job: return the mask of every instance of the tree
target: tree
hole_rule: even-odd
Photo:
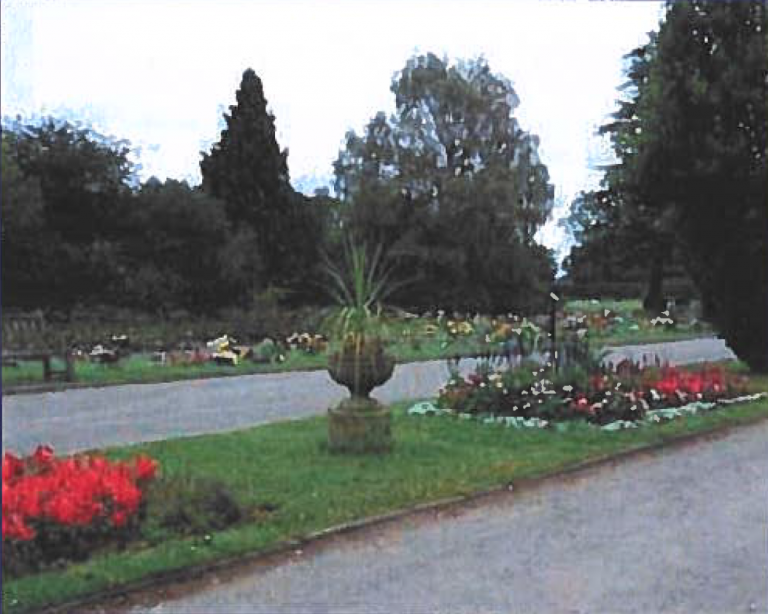
[[[297,285],[316,261],[316,223],[306,199],[295,192],[290,186],[286,151],[281,151],[275,137],[274,116],[268,112],[262,82],[251,68],[243,73],[241,85],[236,95],[237,104],[230,106],[230,113],[225,115],[226,129],[222,130],[220,140],[209,153],[202,153],[201,169],[203,190],[225,202],[228,216],[235,232],[249,233],[258,244],[258,254],[253,254],[254,260],[259,260],[263,266],[265,283]]]
[[[233,243],[244,253],[248,248],[239,237],[233,239],[222,202],[182,182],[171,180],[163,182],[151,177],[134,197],[131,209],[131,219],[123,239],[126,274],[121,277],[125,298],[138,307],[154,309],[160,311],[181,307],[196,313],[211,313],[221,306],[243,301],[258,280],[259,270],[243,269],[244,265],[230,247]]]
[[[658,38],[658,53],[651,69],[649,91],[641,111],[643,137],[636,163],[637,172],[647,185],[658,185],[660,200],[685,250],[691,274],[701,290],[716,325],[735,352],[753,368],[768,372],[768,202],[766,134],[768,130],[768,49],[766,37],[768,14],[764,1],[729,3],[696,1],[669,4]]]
[[[624,280],[622,273],[633,258],[631,242],[629,251],[617,237],[621,221],[619,209],[610,190],[603,189],[581,192],[571,203],[569,215],[560,222],[576,241],[563,265],[569,282],[577,287],[587,287]]]
[[[522,283],[527,267],[523,253],[533,260],[543,257],[532,239],[551,211],[553,195],[546,167],[537,158],[538,139],[522,131],[511,114],[519,99],[506,78],[493,74],[484,59],[463,61],[453,65],[430,54],[411,58],[391,83],[398,111],[391,119],[378,112],[360,136],[350,132],[335,164],[336,185],[349,226],[364,242],[382,244],[405,265],[403,269],[422,272],[422,279],[403,294],[414,306],[503,311],[524,306],[523,287],[535,288],[539,296],[550,281],[545,277],[540,284]]]
[[[36,122],[10,122],[4,129],[14,134],[17,162],[24,176],[39,178],[44,201],[44,217],[49,228],[60,234],[63,241],[78,245],[85,245],[112,234],[115,210],[128,194],[134,181],[133,169],[128,157],[130,151],[128,143],[105,137],[92,129],[75,126],[68,122],[49,117]]]
[[[638,171],[636,161],[643,137],[642,114],[650,85],[649,78],[653,59],[657,53],[655,33],[650,33],[648,42],[625,55],[627,81],[619,87],[624,97],[618,101],[619,109],[613,116],[613,120],[600,128],[599,132],[610,138],[618,163],[606,167],[599,203],[608,213],[610,221],[610,240],[615,251],[623,254],[623,266],[627,267],[634,263],[644,263],[648,277],[643,304],[646,310],[657,313],[665,309],[664,281],[666,264],[670,264],[674,251],[674,235],[669,218],[659,213],[663,210],[658,181],[646,181]],[[587,237],[595,235],[588,232]]]
[[[52,268],[50,242],[45,239],[42,191],[38,177],[27,177],[22,173],[15,155],[16,145],[13,133],[4,131],[2,135],[2,148],[0,192],[2,223],[2,259],[3,307],[40,307],[41,291],[51,279]]]
[[[8,174],[3,170],[4,203],[10,207],[2,222],[7,226],[3,243],[5,254],[3,272],[12,285],[6,289],[5,303],[11,305],[35,300],[38,306],[68,308],[77,302],[97,299],[104,303],[108,300],[107,289],[119,266],[114,257],[125,205],[134,180],[126,143],[109,139],[88,128],[82,128],[50,117],[37,121],[6,121],[3,127],[4,161],[11,160]],[[28,225],[22,231],[14,214],[26,211]],[[13,284],[26,278],[24,289]],[[35,273],[24,272],[30,267],[37,267]]]
[[[654,275],[658,275],[671,246],[678,246],[687,269],[701,292],[706,316],[712,320],[737,354],[754,368],[768,371],[768,213],[766,189],[766,144],[768,68],[766,6],[764,2],[721,3],[696,0],[689,2],[670,2],[658,35],[652,35],[648,44],[630,54],[630,99],[623,102],[615,122],[608,126],[620,163],[607,171],[605,185],[623,199],[621,210],[624,222],[615,226],[619,237],[622,229],[641,229],[648,238],[644,243],[656,261]]]

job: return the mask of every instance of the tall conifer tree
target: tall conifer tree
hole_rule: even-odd
[[[296,238],[292,232],[298,224],[297,211],[300,200],[290,187],[287,163],[287,151],[281,151],[275,137],[275,118],[268,110],[261,80],[251,68],[243,73],[240,89],[236,93],[237,104],[230,106],[230,113],[223,115],[227,126],[221,133],[220,141],[214,145],[210,153],[203,153],[201,168],[204,190],[225,201],[228,217],[236,229],[251,228],[257,237],[259,253],[253,256],[261,258],[267,283],[282,284],[290,275],[288,268],[296,269],[290,245]]]

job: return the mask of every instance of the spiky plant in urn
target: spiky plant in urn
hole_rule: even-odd
[[[351,396],[328,410],[328,445],[331,452],[354,453],[382,453],[391,450],[393,443],[390,409],[369,396],[371,391],[391,378],[396,362],[385,350],[385,327],[381,312],[381,301],[393,290],[388,280],[390,272],[381,268],[381,247],[377,248],[370,259],[365,246],[345,242],[345,267],[339,267],[326,258],[326,271],[331,282],[329,289],[339,305],[338,311],[331,317],[331,332],[334,342],[328,361],[328,371],[331,378],[348,389]]]

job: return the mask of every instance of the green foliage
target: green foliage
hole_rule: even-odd
[[[649,97],[645,119],[650,131],[637,168],[651,179],[664,173],[669,179],[663,184],[679,239],[685,247],[692,275],[701,290],[712,319],[733,350],[754,369],[768,371],[768,186],[765,179],[768,174],[768,97],[768,48],[766,41],[768,10],[764,2],[717,3],[696,1],[671,5],[659,34],[658,55],[652,75],[659,84]]]
[[[28,176],[23,174],[17,159],[14,134],[4,130],[2,134],[2,148],[0,192],[2,224],[2,275],[4,306],[9,305],[8,296],[12,296],[16,306],[35,307],[40,287],[51,281],[53,270],[53,245],[43,217],[44,204],[40,178],[34,175]]]
[[[538,138],[522,131],[510,113],[519,102],[509,80],[493,74],[484,59],[449,64],[431,54],[411,58],[392,84],[398,110],[391,119],[379,112],[367,125],[363,136],[350,132],[335,164],[336,188],[342,200],[342,214],[357,234],[370,243],[382,244],[386,252],[403,263],[403,269],[419,271],[421,278],[397,297],[399,303],[417,309],[444,307],[489,312],[523,308],[543,297],[553,274],[549,254],[533,242],[533,236],[549,215],[554,195],[546,167],[537,159]]]
[[[83,561],[96,554],[125,548],[126,543],[138,538],[140,530],[140,522],[138,517],[132,517],[124,526],[116,527],[107,519],[100,519],[86,526],[64,526],[51,520],[42,520],[34,522],[36,537],[28,541],[3,539],[3,573],[6,578],[14,578],[47,570],[64,567],[74,562]]]
[[[764,1],[718,2],[695,0],[668,3],[666,18],[647,44],[629,54],[627,98],[622,100],[614,122],[603,128],[609,134],[620,163],[607,171],[603,184],[617,218],[608,220],[607,244],[623,245],[622,238],[638,233],[643,250],[638,255],[651,263],[650,290],[645,304],[658,310],[661,288],[658,282],[673,244],[679,247],[679,262],[683,263],[701,293],[705,317],[712,321],[734,351],[755,369],[768,370],[768,200],[766,134],[768,130],[768,85],[767,10]],[[598,229],[595,246],[597,260],[601,238]]]
[[[50,302],[66,307],[99,296],[103,300],[108,298],[109,282],[120,270],[118,238],[121,234],[126,202],[134,177],[127,157],[128,149],[124,142],[116,142],[86,128],[79,128],[51,117],[36,121],[4,121],[2,139],[2,198],[4,306],[38,307]]]
[[[288,185],[287,151],[281,151],[275,137],[274,116],[269,114],[261,80],[251,68],[243,73],[241,85],[236,94],[237,104],[230,106],[230,113],[223,116],[227,127],[222,131],[220,140],[209,153],[203,153],[201,168],[204,189],[225,202],[229,218],[236,224],[245,223],[253,227],[270,222],[270,214],[284,205],[285,191]]]
[[[146,525],[142,531],[149,536],[169,531],[179,535],[202,535],[226,528],[246,518],[246,509],[233,495],[224,482],[209,478],[200,478],[188,473],[182,473],[169,477],[161,478],[151,485],[147,494]]]
[[[130,227],[123,237],[127,266],[136,273],[125,278],[124,292],[127,302],[139,306],[151,305],[159,311],[182,307],[211,313],[221,302],[221,297],[228,292],[242,297],[246,289],[239,286],[237,277],[243,265],[228,253],[231,244],[241,247],[238,235],[232,238],[222,203],[199,190],[191,188],[184,182],[169,180],[162,183],[153,178],[146,182],[134,197],[131,209]],[[252,281],[257,276],[248,271],[247,278]]]
[[[332,318],[332,328],[336,336],[345,343],[349,342],[358,348],[369,338],[381,337],[383,320],[381,316],[382,302],[392,291],[390,280],[390,270],[383,267],[381,263],[382,251],[381,246],[377,247],[370,259],[365,245],[355,245],[351,239],[344,242],[345,258],[343,269],[326,257],[325,271],[330,283],[327,289],[339,305],[339,310]]]
[[[648,194],[647,204],[663,225],[671,229],[684,250],[687,267],[701,292],[707,314],[735,351],[755,369],[768,369],[768,220],[766,185],[766,133],[768,124],[765,75],[768,69],[765,31],[768,25],[764,2],[725,3],[696,1],[671,3],[648,60],[647,80],[634,96],[640,137],[633,155],[623,158],[622,170],[629,183]]]
[[[4,121],[2,139],[2,223],[4,306],[12,308],[58,310],[68,313],[83,305],[141,307],[161,314],[180,307],[198,314],[210,314],[224,306],[250,307],[254,295],[269,285],[270,280],[279,280],[294,286],[286,302],[310,302],[314,297],[309,292],[323,220],[313,201],[293,192],[288,184],[282,201],[273,201],[270,191],[264,197],[278,208],[261,213],[280,222],[270,227],[259,216],[245,219],[231,203],[182,182],[152,178],[139,187],[133,175],[127,142],[108,139],[91,130],[50,118],[37,121]],[[245,186],[252,196],[261,189],[252,183]]]
[[[297,193],[290,186],[286,151],[280,151],[275,135],[274,116],[268,112],[262,82],[251,68],[243,73],[241,85],[236,95],[237,104],[230,106],[230,113],[225,115],[226,128],[222,131],[220,141],[201,159],[202,187],[206,192],[224,201],[228,217],[236,233],[250,231],[255,234],[255,241],[242,239],[254,247],[244,253],[246,258],[254,260],[262,270],[265,284],[286,285],[302,288],[316,264],[322,218],[314,209],[312,200]]]
[[[600,133],[609,137],[619,163],[607,166],[599,190],[583,192],[572,202],[569,217],[562,222],[577,241],[564,265],[568,273],[568,282],[578,288],[594,288],[603,284],[635,282],[645,295],[644,306],[647,310],[657,313],[665,309],[664,281],[671,276],[683,281],[685,294],[689,296],[694,293],[689,278],[682,268],[683,256],[675,244],[671,220],[659,214],[659,195],[656,185],[639,180],[633,170],[644,135],[640,115],[644,98],[650,87],[649,77],[651,60],[656,51],[656,35],[651,33],[649,42],[625,55],[627,81],[620,88],[624,96],[618,101],[619,108],[611,121],[600,128]]]

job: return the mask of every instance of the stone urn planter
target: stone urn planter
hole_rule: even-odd
[[[329,356],[328,371],[334,381],[346,387],[350,393],[350,398],[344,400],[337,407],[328,409],[328,443],[330,451],[344,453],[385,453],[392,449],[391,412],[388,408],[369,396],[372,390],[390,379],[396,362],[377,344],[365,345],[359,352],[352,348],[346,348]]]

